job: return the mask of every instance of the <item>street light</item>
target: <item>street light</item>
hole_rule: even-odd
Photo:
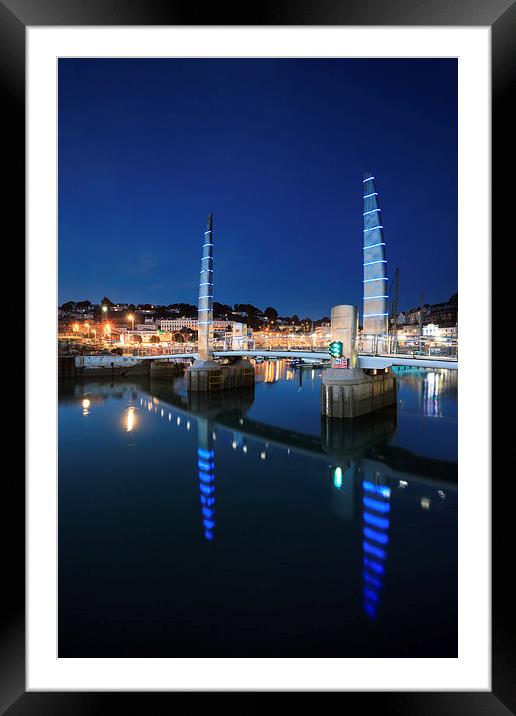
[[[130,314],[127,316],[130,321],[131,321],[132,325],[132,329],[134,332],[134,315],[132,314]]]
[[[108,307],[105,303],[101,308],[102,312],[104,316],[106,320],[107,318],[108,311]],[[110,324],[107,324],[107,320],[105,324],[104,322],[103,331],[104,335],[107,335],[110,329],[106,327]]]

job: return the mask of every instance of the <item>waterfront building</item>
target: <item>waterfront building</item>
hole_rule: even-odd
[[[153,320],[151,319],[146,318],[143,324],[137,324],[136,329],[139,332],[155,332],[157,331],[157,327]]]
[[[458,327],[456,324],[449,326],[440,326],[439,331],[440,329],[440,334],[441,338],[458,339]]]
[[[447,338],[448,339],[456,339],[458,335],[457,325],[445,326],[439,326],[438,324],[430,323],[423,326],[422,331],[423,336],[428,338],[439,339]]]
[[[331,325],[329,322],[325,322],[320,325],[316,327],[314,332],[316,337],[320,338],[323,337],[331,338]]]
[[[398,314],[397,319],[397,326],[410,325],[419,325],[422,312],[422,317],[421,321],[423,325],[431,321],[431,305],[425,304],[421,307],[411,308]]]
[[[160,320],[159,325],[160,329],[164,331],[174,331],[179,330],[183,328],[187,328],[191,330],[197,330],[197,319],[186,317],[182,317],[180,318],[168,319],[164,319]]]
[[[252,332],[248,330],[247,325],[243,323],[233,322],[230,328],[223,333],[223,346],[224,350],[250,350],[252,343],[250,336]]]
[[[423,336],[426,337],[435,338],[440,337],[439,332],[439,325],[431,323],[423,326],[422,331]]]
[[[426,304],[409,309],[398,313],[397,318],[397,325],[399,326],[420,324],[420,320],[423,325],[432,323],[441,326],[456,326],[458,319],[458,295],[455,294],[447,301],[435,304]]]
[[[198,328],[198,319],[185,317],[174,319],[164,319],[159,322],[160,329],[168,332],[180,330],[182,328],[187,328],[197,332]],[[213,330],[220,331],[231,330],[235,326],[246,325],[234,321],[220,320],[212,320]]]
[[[58,320],[62,321],[69,320],[77,320],[81,321],[86,320],[93,320],[93,313],[91,310],[83,309],[77,309],[69,310],[58,308]]]

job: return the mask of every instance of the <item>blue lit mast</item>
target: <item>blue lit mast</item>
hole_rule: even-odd
[[[388,291],[387,266],[382,219],[374,177],[369,173],[365,173],[363,184],[364,189],[363,194],[363,245],[364,253],[363,332],[364,336],[369,335],[388,335]]]
[[[198,359],[201,361],[207,361],[212,359],[213,355],[212,351],[213,345],[213,246],[212,215],[211,212],[208,216],[202,251],[200,278],[199,287],[198,318]]]

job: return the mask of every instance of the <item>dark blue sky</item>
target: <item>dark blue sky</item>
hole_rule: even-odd
[[[427,303],[444,300],[457,290],[457,69],[456,60],[285,60],[65,59],[59,61],[59,301],[89,299],[97,303],[105,294],[114,301],[162,303],[197,302],[197,285],[206,214],[214,212],[215,300],[226,303],[249,302],[264,308],[271,304],[283,314],[329,315],[331,305],[362,302],[362,182],[364,170],[375,174],[382,213],[390,277],[399,266],[399,308],[418,305],[421,290]]]

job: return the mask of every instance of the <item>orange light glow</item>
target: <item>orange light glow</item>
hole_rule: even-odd
[[[128,432],[132,431],[135,426],[136,422],[135,415],[135,409],[132,405],[128,409],[127,413],[126,424],[126,431]]]

